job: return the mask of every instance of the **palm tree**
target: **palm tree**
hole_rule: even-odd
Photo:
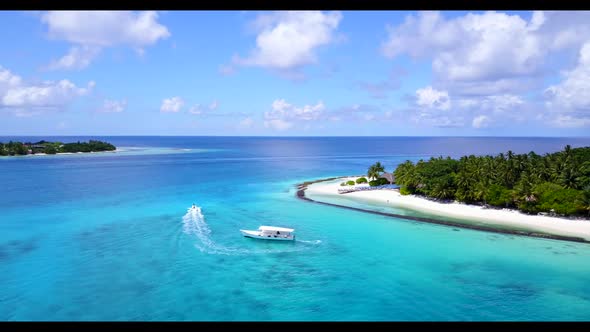
[[[384,168],[384,167],[380,162],[376,162],[375,164],[375,168],[377,172],[381,173],[385,171]]]
[[[566,145],[564,151],[558,153],[553,166],[552,171],[553,179],[559,184],[567,188],[578,189],[578,184],[576,180],[581,175],[577,159],[575,157],[570,145]]]
[[[376,162],[376,163],[370,166],[368,170],[367,175],[370,179],[377,179],[384,170],[384,166],[379,162]]]
[[[478,201],[483,201],[485,206],[486,205],[487,205],[486,197],[488,196],[489,188],[489,184],[486,179],[481,179],[476,185],[474,189],[474,198]]]
[[[590,186],[586,187],[581,196],[577,201],[576,203],[581,206],[583,210],[587,211],[589,217],[590,215]]]
[[[514,153],[510,150],[507,153],[507,160],[506,167],[504,175],[505,181],[506,186],[509,188],[513,188],[516,183],[518,180],[518,174],[516,162]]]
[[[569,144],[565,146],[563,153],[563,157],[566,162],[570,159],[571,159],[573,155],[572,150],[570,145]]]
[[[397,184],[404,186],[409,187],[413,185],[415,176],[414,167],[413,163],[408,160],[398,165],[394,172],[395,179]]]
[[[378,176],[378,173],[375,168],[375,165],[371,165],[368,169],[367,174],[367,178],[368,176],[369,180],[374,179]]]
[[[514,187],[517,201],[527,201],[534,198],[533,191],[534,184],[531,178],[527,172],[524,172],[521,177],[518,183]]]
[[[586,161],[580,166],[579,171],[579,175],[577,179],[576,177],[576,180],[580,188],[587,188],[584,190],[590,190],[590,161]]]
[[[577,189],[577,181],[576,181],[579,177],[579,173],[577,169],[573,167],[570,167],[570,165],[567,165],[562,171],[558,178],[560,180],[557,182],[566,188],[570,188]]]

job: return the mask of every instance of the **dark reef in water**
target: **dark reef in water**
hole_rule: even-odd
[[[38,248],[37,239],[30,239],[26,240],[15,240],[5,243],[0,244],[0,261],[6,261],[15,259],[20,256],[27,254],[33,251]]]
[[[318,204],[337,207],[362,212],[374,214],[383,216],[392,217],[408,220],[418,221],[442,225],[456,227],[471,229],[481,231],[516,235],[550,239],[586,243],[590,243],[584,239],[579,237],[572,237],[539,233],[516,230],[501,229],[478,225],[472,225],[449,221],[422,217],[404,215],[382,212],[359,208],[346,206],[332,203],[322,202],[311,199],[305,196],[305,191],[310,184],[329,181],[345,177],[333,177],[331,178],[309,181],[296,185],[297,189],[296,196],[300,199]]]

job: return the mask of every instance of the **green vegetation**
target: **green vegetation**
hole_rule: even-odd
[[[28,151],[27,147],[22,143],[18,142],[14,142],[10,141],[9,143],[5,144],[0,143],[0,154],[1,156],[5,156],[12,155],[10,156],[19,155],[25,155],[29,152]]]
[[[401,195],[416,194],[442,200],[457,200],[462,202],[489,205],[499,207],[516,208],[527,213],[548,212],[566,216],[579,215],[590,216],[590,147],[572,149],[568,144],[563,151],[541,156],[533,152],[517,155],[509,151],[506,155],[502,154],[495,156],[465,156],[457,160],[446,157],[432,158],[428,161],[420,160],[415,164],[410,161],[406,161],[397,167],[394,173]]]
[[[384,173],[384,167],[380,162],[376,162],[376,163],[370,166],[367,172],[367,177],[370,179],[375,179],[379,178],[380,175],[383,171]]]
[[[389,184],[388,180],[384,178],[381,178],[382,173],[385,171],[383,165],[379,162],[374,163],[376,164],[371,165],[368,169],[367,173],[367,177],[373,180],[369,181],[369,186],[377,186]],[[365,179],[366,182],[366,178],[361,178]]]
[[[412,193],[406,188],[408,187],[401,187],[400,190],[400,194],[403,195],[408,195]]]
[[[347,180],[347,185],[351,186],[356,184],[355,183],[355,182],[351,180],[349,180],[348,182]]]
[[[42,153],[53,154],[67,152],[75,153],[76,152],[88,152],[113,151],[117,148],[112,144],[100,141],[92,140],[88,142],[84,142],[68,143],[64,144],[60,142],[48,142],[43,140],[35,143],[26,142],[28,143],[16,142],[11,141],[5,144],[0,141],[0,156],[7,156],[22,155]]]
[[[361,177],[357,179],[356,182],[358,184],[366,183],[368,182],[366,178],[365,177]]]
[[[346,182],[342,182],[341,181],[340,186],[346,186],[347,185]]]
[[[377,186],[389,184],[389,181],[387,179],[383,178],[378,178],[378,179],[370,181],[369,180],[369,185],[372,186]]]
[[[87,152],[108,151],[112,151],[117,148],[111,144],[104,142],[91,140],[87,143],[83,142],[71,143],[64,144],[62,147],[62,152]]]

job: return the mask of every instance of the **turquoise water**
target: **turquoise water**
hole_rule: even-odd
[[[103,137],[114,145],[133,148],[131,153],[0,158],[0,320],[127,320],[296,321],[535,320],[590,320],[590,245],[489,233],[390,218],[310,203],[295,198],[295,184],[311,179],[363,173],[370,164],[379,159],[390,170],[399,162],[432,156],[495,153],[511,149],[518,153],[534,150],[540,153],[557,151],[565,145],[579,146],[590,145],[589,138],[339,138]],[[292,227],[298,231],[296,243],[276,243],[244,238],[238,229],[253,229],[263,224]],[[187,208],[194,203],[202,208],[203,218],[187,216]],[[44,138],[52,140],[75,140],[79,138]]]

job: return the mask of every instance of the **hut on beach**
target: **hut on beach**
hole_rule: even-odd
[[[395,177],[392,173],[384,172],[385,173],[381,174],[380,178],[384,178],[389,181],[390,184],[393,184],[395,181]]]

